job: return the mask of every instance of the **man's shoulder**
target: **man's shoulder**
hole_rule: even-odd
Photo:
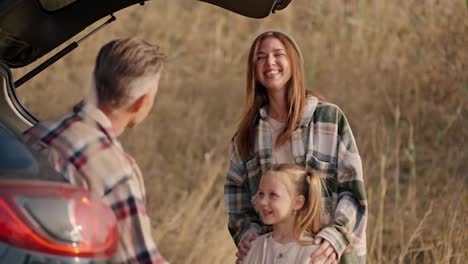
[[[73,113],[69,113],[67,114],[56,118],[50,119],[42,120],[37,123],[33,126],[25,131],[22,135],[39,140],[47,141],[46,142],[55,140],[59,136],[65,134],[68,130],[72,128],[81,121],[81,117]]]
[[[87,165],[96,162],[90,162],[96,159],[101,161],[102,163],[119,165],[124,164],[128,167],[125,156],[120,149],[120,144],[112,140],[102,131],[98,127],[98,125],[92,125],[86,122],[78,115],[72,113],[56,119],[45,120],[40,122],[28,130],[24,132],[23,139],[31,148],[39,150],[45,149],[49,149],[50,153],[57,153],[62,159],[62,160],[74,165],[78,170],[89,170]],[[119,168],[124,165],[120,165]]]
[[[71,113],[56,119],[45,120],[40,122],[25,132],[24,137],[26,143],[31,145],[35,149],[45,148],[49,149],[50,153],[56,153],[65,162],[73,167],[76,174],[72,177],[82,177],[86,183],[87,188],[100,196],[107,194],[120,184],[132,179],[137,170],[137,166],[131,157],[126,154],[118,140],[105,132],[96,121],[82,118],[79,114]]]
[[[98,129],[97,125],[93,126],[83,121],[82,117],[74,113],[71,113],[64,116],[54,119],[45,120],[41,121],[23,133],[24,138],[31,143],[34,141],[39,141],[47,145],[67,144],[63,147],[82,147],[91,142],[93,142],[104,136],[104,133]]]

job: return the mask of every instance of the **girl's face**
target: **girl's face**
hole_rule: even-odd
[[[263,222],[267,225],[277,225],[293,219],[293,210],[298,210],[297,200],[288,189],[287,185],[281,177],[288,177],[283,175],[275,175],[265,174],[261,179],[255,202],[257,208],[262,216]]]
[[[285,88],[292,75],[290,64],[290,60],[287,54],[286,49],[282,42],[278,39],[272,36],[262,40],[254,57],[255,63],[255,71],[256,79],[266,88],[268,93],[276,91],[285,90]]]

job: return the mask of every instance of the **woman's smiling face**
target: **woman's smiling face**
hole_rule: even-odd
[[[255,62],[255,72],[256,78],[266,89],[268,94],[269,93],[282,90],[286,86],[292,75],[291,72],[290,60],[284,44],[280,40],[273,36],[269,36],[261,41],[254,58]]]

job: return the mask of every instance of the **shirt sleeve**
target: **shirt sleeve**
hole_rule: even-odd
[[[343,113],[339,110],[337,119],[338,125],[337,168],[338,190],[338,199],[337,206],[332,217],[332,221],[330,225],[321,230],[318,235],[330,242],[337,252],[340,257],[348,246],[352,245],[361,239],[365,239],[368,209],[363,179],[362,164],[353,135],[347,120]]]
[[[254,209],[251,201],[252,197],[247,185],[247,171],[245,165],[238,156],[234,139],[231,146],[231,156],[230,163],[224,187],[225,206],[228,216],[228,229],[236,245],[238,244],[244,234],[249,233],[253,233],[260,234],[264,233],[263,225]]]
[[[162,256],[158,250],[153,240],[152,234],[152,230],[149,217],[147,213],[145,201],[140,195],[136,194],[132,191],[132,183],[126,182],[122,182],[106,195],[102,199],[109,204],[116,215],[119,233],[119,243],[117,252],[112,259],[112,263],[144,263],[169,264]]]
[[[168,262],[162,257],[153,240],[151,224],[147,211],[145,196],[144,186],[141,182],[142,176],[134,161],[119,147],[104,140],[100,139],[92,144],[88,144],[83,151],[82,162],[74,162],[75,168],[78,168],[72,178],[85,178],[88,184],[88,189],[94,194],[100,197],[102,201],[112,209],[116,217],[119,234],[119,242],[116,253],[112,256],[111,263],[144,263],[167,264]]]

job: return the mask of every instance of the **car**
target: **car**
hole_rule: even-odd
[[[47,149],[35,149],[22,143],[21,135],[24,131],[38,122],[38,118],[21,104],[16,95],[15,90],[53,63],[77,47],[90,36],[106,25],[116,20],[114,13],[122,9],[139,4],[144,6],[147,1],[140,0],[0,0],[0,263],[95,263],[106,262],[116,250],[118,235],[115,216],[110,208],[94,197],[86,190],[70,184],[48,164]],[[263,18],[288,6],[291,0],[200,0],[248,17]],[[29,65],[90,26],[96,27],[88,35],[70,44],[25,75],[17,80],[13,80],[11,69]],[[109,18],[101,25],[94,25],[104,17]]]

